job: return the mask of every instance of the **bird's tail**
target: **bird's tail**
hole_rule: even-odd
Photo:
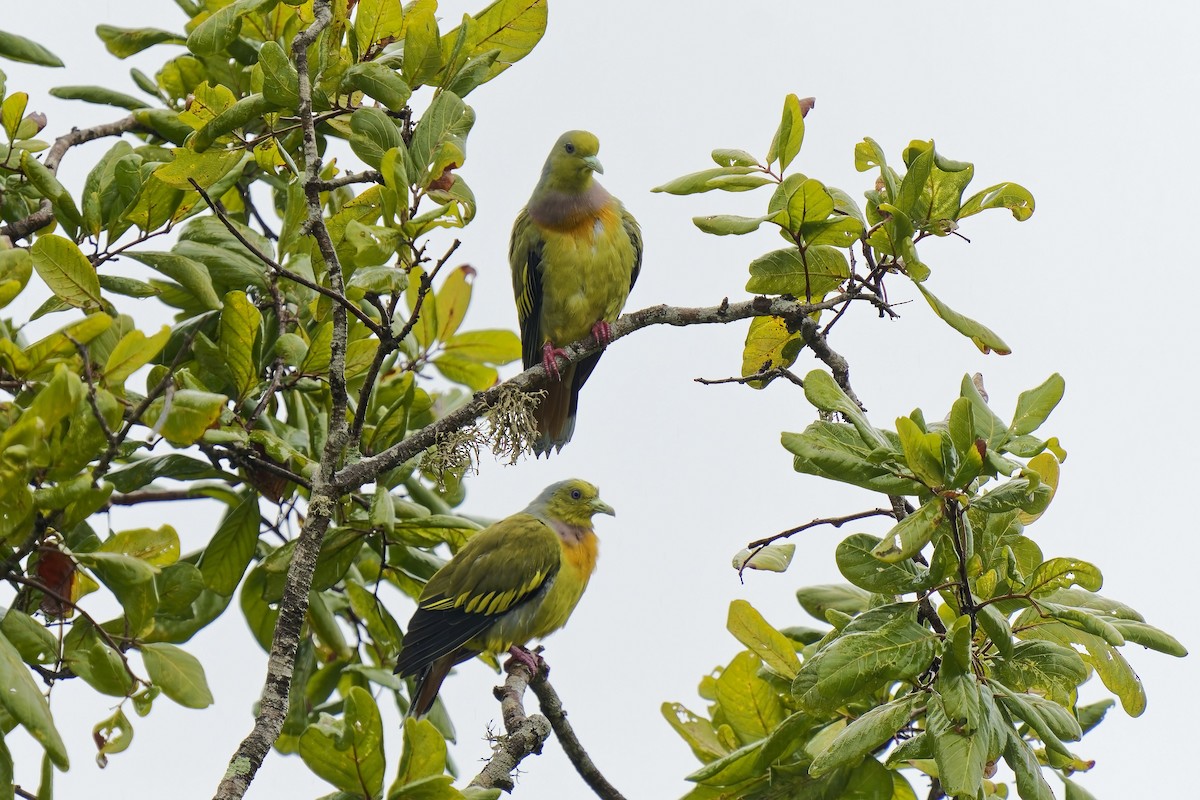
[[[451,653],[435,660],[429,665],[416,674],[411,695],[411,704],[405,716],[420,719],[429,713],[436,699],[441,686],[449,671],[456,664],[455,654]]]
[[[559,451],[571,439],[575,425],[580,390],[594,369],[601,354],[597,353],[565,368],[562,372],[560,381],[552,381],[545,386],[547,394],[535,412],[538,428],[538,437],[534,444],[534,450],[536,455],[549,454],[552,450]]]

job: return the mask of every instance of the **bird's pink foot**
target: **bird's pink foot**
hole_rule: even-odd
[[[528,667],[533,675],[544,674],[548,674],[549,668],[538,652],[529,650],[520,646],[514,645],[509,648],[509,653],[512,659]],[[540,647],[536,649],[540,651]]]
[[[613,341],[613,335],[610,323],[602,319],[596,322],[592,327],[592,335],[601,347],[606,347]]]
[[[556,361],[557,357],[567,357],[567,353],[565,349],[555,347],[552,342],[546,342],[543,347],[542,365],[546,372],[556,381],[561,380],[561,374]]]

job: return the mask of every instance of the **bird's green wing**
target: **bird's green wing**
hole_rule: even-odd
[[[542,236],[526,211],[522,209],[514,224],[510,245],[510,263],[522,342],[523,365],[527,369],[541,361],[541,349],[544,343],[544,338],[540,329],[540,321],[543,292],[542,285]]]
[[[643,242],[640,227],[636,220],[626,209],[622,208],[622,224],[633,246],[634,252],[634,262],[631,270],[630,289],[632,289],[639,275],[642,263],[643,249]]]
[[[404,636],[396,671],[402,675],[414,674],[437,659],[459,649],[484,632],[505,614],[541,596],[550,586],[561,565],[561,548],[557,535],[543,522],[528,514],[516,514],[476,534],[457,555],[431,578],[419,600],[417,609]]]

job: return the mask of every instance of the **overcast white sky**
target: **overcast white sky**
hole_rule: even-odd
[[[875,176],[853,172],[853,145],[871,135],[896,165],[908,140],[935,138],[940,153],[976,164],[975,188],[1013,179],[1034,192],[1038,212],[1024,224],[999,211],[970,219],[959,238],[922,245],[932,290],[953,307],[995,328],[1015,350],[1009,357],[985,356],[939,321],[919,298],[888,323],[860,309],[837,327],[831,344],[850,360],[854,386],[878,426],[921,406],[929,419],[946,414],[963,373],[982,371],[998,414],[1010,415],[1016,395],[1058,370],[1066,377],[1067,396],[1044,429],[1069,450],[1057,499],[1031,533],[1046,553],[1090,559],[1105,571],[1104,594],[1129,603],[1189,646],[1200,641],[1195,602],[1192,436],[1196,412],[1197,263],[1193,244],[1190,158],[1198,126],[1200,6],[1183,0],[1139,4],[1082,1],[1032,4],[739,2],[551,2],[549,33],[530,57],[468,99],[479,114],[462,174],[476,192],[480,210],[457,255],[480,270],[469,327],[515,326],[505,249],[512,220],[531,190],[548,148],[563,130],[586,127],[601,137],[604,182],[641,220],[646,246],[644,271],[628,305],[708,305],[745,296],[746,263],[779,244],[772,233],[718,239],[698,232],[689,217],[709,213],[761,213],[768,193],[677,198],[649,193],[650,187],[708,165],[713,147],[740,147],[764,155],[787,92],[817,96],[797,169],[860,197]],[[832,550],[845,535],[882,526],[806,532],[788,574],[751,574],[741,586],[728,561],[748,541],[812,519],[875,507],[880,498],[796,474],[778,440],[780,431],[804,429],[814,414],[796,387],[701,387],[691,379],[736,374],[745,328],[741,325],[644,331],[613,346],[585,390],[574,440],[559,457],[507,467],[485,459],[464,509],[497,518],[522,508],[545,484],[572,475],[596,482],[619,516],[600,520],[601,568],[569,627],[547,642],[553,679],[580,736],[602,770],[629,798],[677,798],[696,762],[659,714],[665,699],[703,711],[697,680],[740,648],[723,629],[729,601],[746,597],[776,626],[810,623],[793,598],[801,585],[839,581]],[[107,701],[69,684],[55,690],[55,716],[72,752],[72,770],[58,778],[58,797],[109,797],[210,796],[236,743],[248,729],[266,662],[236,612],[188,646],[204,660],[217,703],[201,713],[160,701],[148,719],[135,719],[134,745],[101,772],[92,764],[91,725],[109,713]],[[1190,795],[1196,658],[1178,660],[1132,645],[1124,651],[1148,687],[1149,710],[1135,721],[1118,709],[1075,750],[1098,765],[1079,781],[1100,798]],[[182,29],[183,16],[170,1],[7,3],[0,26],[43,42],[68,63],[52,71],[4,62],[9,90],[25,90],[50,119],[47,135],[114,118],[121,112],[47,98],[51,85],[101,83],[136,94],[126,75],[133,64],[151,72],[172,48],[156,48],[126,63],[107,56],[92,31],[97,23]],[[470,663],[442,691],[461,734],[454,754],[466,775],[488,748],[480,737],[499,713],[488,688],[497,680],[482,664]],[[516,797],[545,800],[588,795],[554,742],[525,764]],[[317,797],[331,790],[294,759],[272,755],[248,796]],[[211,529],[175,506],[150,511],[179,529],[186,550],[201,545]],[[68,154],[61,175],[73,188],[105,145]],[[14,734],[18,782],[36,785],[36,749]],[[442,3],[443,30],[480,1]],[[393,714],[386,737],[391,773],[400,747]],[[893,279],[892,300],[912,300],[915,291]],[[802,374],[816,363],[806,354],[796,366]],[[1096,680],[1085,698],[1107,696]]]

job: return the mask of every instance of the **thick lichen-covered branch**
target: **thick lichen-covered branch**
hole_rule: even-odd
[[[242,798],[281,731],[286,716],[296,654],[320,546],[342,493],[333,483],[334,471],[346,438],[346,414],[347,400],[344,372],[349,319],[344,305],[333,305],[334,333],[331,348],[330,380],[333,396],[330,429],[317,474],[313,481],[307,512],[290,564],[268,660],[267,674],[254,727],[236,750],[215,795],[215,800],[234,800]],[[313,23],[294,38],[293,51],[299,76],[300,115],[305,141],[305,190],[308,203],[308,232],[314,237],[329,270],[332,291],[344,295],[341,271],[323,220],[318,186],[320,162],[317,150],[307,58],[307,50],[333,18],[328,0],[315,0]]]
[[[545,717],[537,714],[527,716],[523,704],[524,693],[532,678],[530,669],[525,663],[512,659],[504,666],[508,676],[504,684],[495,688],[494,693],[501,704],[501,714],[506,733],[496,738],[492,756],[478,775],[473,778],[469,785],[484,788],[497,788],[511,792],[514,787],[513,774],[527,755],[540,754],[543,745],[551,733],[551,725]]]

